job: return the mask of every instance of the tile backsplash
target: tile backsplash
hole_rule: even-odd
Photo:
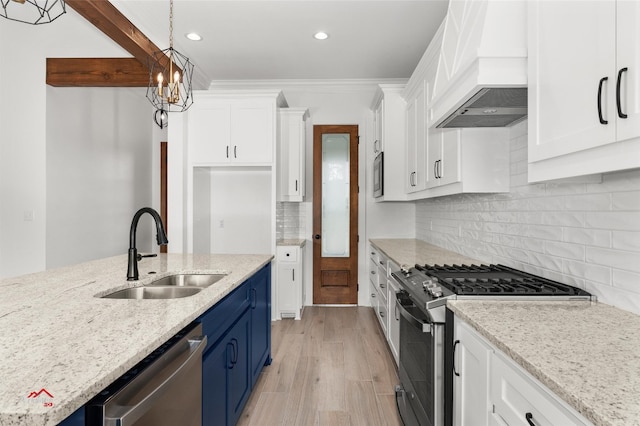
[[[278,240],[289,239],[294,239],[301,238],[305,230],[305,210],[303,207],[303,203],[293,202],[278,202],[276,206],[276,237]]]
[[[416,234],[417,238],[485,262],[500,263],[583,288],[596,295],[600,301],[640,314],[640,169],[545,183],[527,184],[527,125],[526,121],[511,129],[511,188],[509,193],[491,194],[465,194],[418,201],[416,205]]]

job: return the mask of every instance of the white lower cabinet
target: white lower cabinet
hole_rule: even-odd
[[[519,425],[526,426],[554,426],[561,425],[566,426],[591,424],[585,419],[580,418],[578,414],[573,414],[573,410],[530,375],[501,353],[497,352],[492,356],[490,369],[491,373],[491,391],[490,398],[493,404],[493,424],[515,426]]]
[[[380,253],[375,247],[370,246],[369,269],[369,276],[371,305],[374,310],[382,328],[384,334],[387,335],[388,322],[387,313],[387,288],[386,265],[387,260],[385,256]]]
[[[466,425],[480,426],[484,425],[507,426],[584,426],[592,424],[506,355],[490,343],[465,322],[455,316],[454,325],[454,379],[453,424],[459,426]]]
[[[399,347],[400,329],[400,314],[396,306],[396,294],[399,290],[399,285],[390,275],[387,279],[387,305],[388,321],[387,340],[393,356],[397,365],[399,361],[399,353],[400,345]],[[389,262],[388,266],[389,272],[397,271],[400,268]]]
[[[293,318],[297,320],[301,319],[305,296],[304,285],[303,279],[304,275],[303,271],[304,247],[296,246],[278,246],[276,258],[277,264],[277,301],[278,317],[283,318]]]
[[[453,424],[457,426],[473,426],[488,424],[492,407],[489,399],[489,383],[490,361],[493,350],[490,345],[469,326],[456,317],[454,328],[454,378],[453,382],[454,402]]]

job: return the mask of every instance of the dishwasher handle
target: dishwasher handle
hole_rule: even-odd
[[[156,386],[135,405],[127,408],[129,409],[125,412],[113,417],[109,416],[105,413],[104,426],[127,426],[132,425],[145,413],[149,410],[156,400],[162,396],[163,392],[182,372],[186,371],[195,363],[202,363],[202,354],[207,344],[207,336],[202,336],[193,336],[175,345],[161,358],[156,361],[155,368],[149,370],[149,374],[155,373],[159,374],[173,363],[177,357],[189,352],[187,358]],[[143,388],[148,378],[144,373],[137,378],[143,383],[136,386],[135,381],[130,384],[131,386]],[[187,348],[184,343],[188,344]]]

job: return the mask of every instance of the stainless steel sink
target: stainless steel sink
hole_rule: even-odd
[[[226,276],[226,274],[177,274],[173,275],[170,275],[156,280],[147,285],[147,287],[166,286],[179,287],[191,287],[206,288],[220,280]]]
[[[196,294],[202,290],[202,287],[170,286],[146,286],[124,289],[102,296],[102,298],[123,299],[170,299],[188,297]]]

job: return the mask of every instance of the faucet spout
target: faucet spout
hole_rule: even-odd
[[[135,214],[132,221],[130,231],[130,241],[128,253],[128,260],[127,281],[139,280],[138,263],[138,255],[136,245],[136,237],[137,227],[140,217],[145,213],[149,213],[153,218],[155,222],[157,235],[156,238],[158,245],[164,245],[168,244],[168,241],[162,220],[158,212],[153,209],[148,207],[145,207],[138,210]]]

